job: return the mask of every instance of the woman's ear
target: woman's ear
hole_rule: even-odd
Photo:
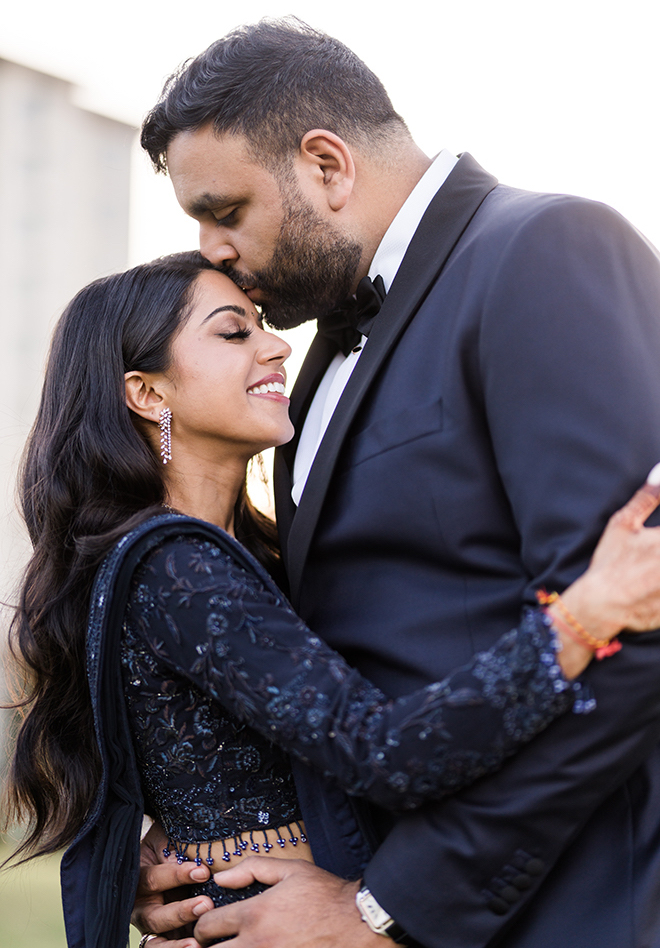
[[[166,406],[163,397],[154,385],[154,379],[150,374],[133,371],[125,374],[126,403],[129,409],[144,419],[158,423],[161,410]]]
[[[315,129],[306,133],[301,140],[298,159],[301,173],[310,176],[317,187],[322,187],[325,199],[332,211],[342,210],[348,202],[354,187],[356,170],[352,153],[345,141],[329,130]]]

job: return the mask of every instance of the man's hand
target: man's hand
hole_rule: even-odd
[[[213,900],[204,896],[178,901],[166,901],[166,894],[179,887],[194,882],[205,882],[210,876],[210,870],[205,866],[196,866],[194,862],[178,864],[174,856],[163,863],[162,850],[167,842],[160,825],[154,824],[142,840],[140,879],[131,920],[133,925],[143,933],[147,932],[172,934],[184,926],[197,921],[202,914],[213,908]],[[148,948],[200,948],[193,936],[175,940],[163,938],[149,939]]]
[[[215,945],[222,937],[237,936],[232,942],[232,948],[383,948],[384,938],[372,932],[362,920],[355,904],[359,884],[341,879],[303,860],[295,860],[250,856],[241,864],[217,874],[214,879],[221,886],[240,888],[259,881],[274,887],[259,895],[205,913],[196,925],[194,932],[199,944],[208,946]],[[159,947],[155,941],[149,946]]]

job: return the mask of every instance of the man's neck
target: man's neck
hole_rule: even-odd
[[[373,280],[378,274],[383,280],[385,291],[389,291],[410,243],[429,205],[455,167],[458,159],[448,151],[442,150],[433,160],[401,206],[381,240],[372,259],[368,274]]]
[[[421,151],[415,143],[411,142],[403,146],[391,151],[378,162],[369,162],[366,169],[367,173],[363,179],[362,189],[365,208],[364,219],[370,222],[363,239],[363,252],[356,283],[367,274],[374,256],[384,236],[399,212],[432,163],[431,159]]]

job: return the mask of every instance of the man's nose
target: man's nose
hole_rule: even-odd
[[[219,266],[227,262],[235,262],[238,258],[238,253],[221,229],[211,225],[200,224],[200,249],[203,256],[216,266]]]

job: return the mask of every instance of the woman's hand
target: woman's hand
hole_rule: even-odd
[[[599,639],[610,639],[623,630],[640,632],[660,628],[660,527],[646,528],[644,523],[660,502],[660,463],[651,472],[647,481],[625,506],[611,517],[594,553],[588,570],[561,595],[567,609],[592,636]]]
[[[210,879],[210,870],[205,866],[196,866],[194,862],[178,864],[172,855],[165,863],[162,851],[167,842],[167,838],[159,824],[153,823],[147,834],[142,838],[140,858],[140,880],[132,915],[132,924],[142,933],[148,932],[169,935],[168,937],[150,939],[146,944],[151,948],[200,948],[198,942],[191,936],[173,940],[176,931],[199,920],[200,916],[214,907],[211,898],[203,896],[178,901],[176,889],[192,882],[202,882]]]

